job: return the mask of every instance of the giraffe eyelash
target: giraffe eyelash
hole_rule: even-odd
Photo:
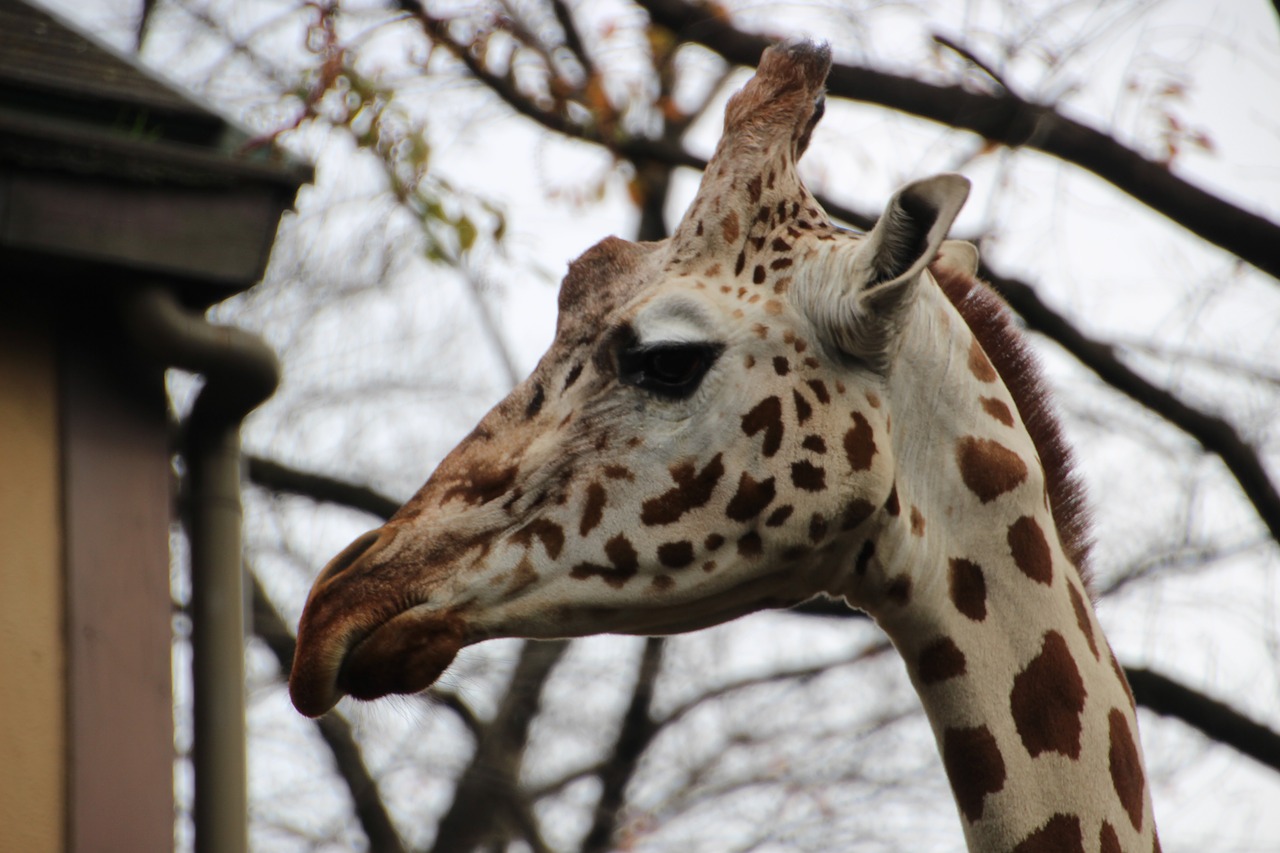
[[[702,380],[723,350],[723,345],[701,342],[669,342],[644,345],[632,344],[621,349],[618,355],[618,376],[621,383],[643,389],[673,400],[686,399],[696,391]]]

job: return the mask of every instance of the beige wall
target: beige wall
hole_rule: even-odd
[[[55,346],[47,324],[36,322],[29,310],[20,312],[20,320],[0,304],[0,851],[62,851],[65,820],[65,729],[63,601],[61,547],[59,445]]]

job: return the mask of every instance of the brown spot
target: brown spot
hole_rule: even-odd
[[[1041,528],[1032,516],[1022,516],[1008,528],[1007,538],[1016,566],[1027,576],[1035,581],[1047,585],[1051,584],[1053,576],[1052,557],[1048,542]]]
[[[887,514],[892,517],[897,517],[900,513],[900,502],[895,482],[891,490],[884,505]]]
[[[740,233],[740,228],[738,218],[736,211],[732,211],[722,219],[721,224],[722,235],[726,243],[732,244],[736,242]],[[707,275],[714,275],[709,270]]]
[[[782,313],[783,307],[779,301],[771,299],[766,301],[764,307],[767,313],[775,316]],[[762,338],[766,336],[761,335]]]
[[[812,379],[805,382],[814,393],[819,403],[826,406],[830,401],[829,393],[825,384],[822,380]]]
[[[775,356],[772,361],[775,372],[780,376],[785,376],[789,373],[790,367],[788,359],[783,356]]]
[[[1003,401],[990,397],[981,397],[980,402],[986,413],[1007,426],[1012,427],[1014,424],[1013,416],[1009,408]]]
[[[1100,853],[1124,853],[1123,849],[1115,829],[1108,821],[1103,821],[1099,835],[1099,845]]]
[[[735,276],[740,275],[745,267],[746,259],[746,255],[745,250],[741,250],[737,258],[735,264]]]
[[[713,572],[717,566],[716,561],[712,560],[713,561],[708,561],[702,564],[702,570],[707,573]]]
[[[704,541],[704,547],[709,551],[715,551],[723,545],[725,540],[723,536],[715,533],[707,535]]]
[[[829,526],[827,521],[823,515],[819,513],[814,513],[811,517],[809,527],[809,537],[810,541],[815,543],[819,542],[826,536]]]
[[[641,522],[648,526],[669,524],[675,522],[687,512],[706,504],[724,473],[722,454],[716,454],[701,471],[697,471],[694,462],[685,462],[671,467],[670,474],[676,485],[665,493],[645,501],[642,506]]]
[[[775,237],[771,244],[771,247],[774,251],[783,252],[789,251],[791,247],[781,236]]]
[[[971,341],[968,363],[969,369],[978,380],[985,383],[992,383],[998,378],[998,374],[994,368],[976,337]]]
[[[855,573],[860,576],[865,575],[868,569],[871,560],[875,554],[875,546],[873,540],[868,539],[863,545],[858,554],[855,560]]]
[[[749,180],[747,186],[751,202],[755,203],[759,201],[762,190],[762,180],[760,176],[756,175]]]
[[[614,464],[606,464],[602,470],[606,478],[616,480],[632,481],[634,477],[633,473],[625,466]]]
[[[983,571],[979,565],[963,558],[950,559],[949,572],[949,590],[951,599],[958,610],[971,620],[980,622],[984,620],[987,612],[986,605],[986,589]]]
[[[586,536],[599,524],[603,517],[603,511],[607,497],[606,491],[599,483],[593,482],[587,487],[587,496],[580,522],[579,531],[581,536]]]
[[[1086,606],[1082,596],[1077,590],[1074,584],[1068,581],[1067,587],[1078,626],[1084,636],[1095,659],[1100,659],[1099,650],[1095,640],[1092,623]]]
[[[947,728],[943,735],[943,761],[957,805],[971,824],[983,817],[985,795],[1002,791],[1006,777],[1005,765],[994,737],[985,725],[972,728]]]
[[[1080,820],[1078,816],[1059,813],[1054,815],[1041,827],[1030,834],[1013,849],[1013,853],[1084,853],[1083,836]]]
[[[780,295],[786,293],[788,290],[792,280],[788,275],[780,278],[774,283],[773,290],[774,293]]]
[[[918,537],[923,536],[925,528],[925,519],[917,506],[913,505],[910,514],[910,521],[912,534]]]
[[[851,468],[856,471],[864,471],[870,468],[877,449],[874,438],[874,430],[864,416],[858,412],[852,412],[851,417],[854,424],[846,433],[843,440],[844,449]]]
[[[764,436],[761,452],[766,457],[771,457],[779,450],[783,433],[782,405],[778,396],[770,396],[758,403],[752,410],[742,417],[742,429],[746,435],[753,436],[763,430]]]
[[[546,519],[536,519],[511,535],[511,542],[528,548],[534,536],[541,542],[548,556],[553,560],[557,559],[561,552],[565,539],[564,530],[560,525]]]
[[[719,275],[721,271],[720,263],[714,263],[703,272],[709,277],[714,277]]]
[[[654,577],[651,582],[652,588],[658,591],[665,591],[674,586],[675,580],[668,575],[664,574],[659,574]]]
[[[827,449],[825,441],[820,435],[808,435],[802,442],[802,448],[818,454],[825,454]]]
[[[797,390],[793,390],[793,398],[797,415],[797,419],[800,424],[804,424],[812,415],[812,406]]]
[[[1118,709],[1112,709],[1109,714],[1110,738],[1109,760],[1111,777],[1115,791],[1135,830],[1140,831],[1143,823],[1144,793],[1145,782],[1139,753],[1124,713]]]
[[[853,499],[844,509],[841,520],[841,530],[847,531],[856,527],[862,523],[874,513],[875,508],[870,502],[863,499]]]
[[[904,606],[909,603],[912,586],[911,578],[904,576],[898,576],[891,581],[887,587],[885,593],[887,598],[894,603],[900,606]]]
[[[1025,481],[1028,471],[1026,464],[1015,452],[993,440],[968,436],[957,441],[956,456],[962,478],[967,487],[976,494],[983,503],[987,503],[1012,490]]]
[[[480,505],[496,499],[504,495],[515,481],[518,471],[517,466],[513,465],[500,469],[496,469],[483,465],[476,465],[470,469],[469,476],[462,478],[446,490],[439,501],[443,504],[458,496],[465,503],[472,506]]]
[[[865,396],[870,406],[876,409],[880,408],[881,401],[878,395],[873,391],[866,391]]]
[[[791,516],[794,511],[794,507],[790,505],[783,505],[778,507],[770,514],[766,520],[766,526],[771,527],[777,527],[781,525]]]
[[[737,550],[740,555],[746,557],[755,557],[762,553],[762,540],[758,533],[754,531],[750,531],[739,538],[737,545]]]
[[[760,284],[764,282],[766,278],[766,273],[765,268],[761,265],[755,265],[753,272],[753,283]]]
[[[584,579],[597,575],[611,587],[621,588],[638,572],[638,560],[636,552],[627,538],[621,534],[609,540],[605,545],[605,554],[611,564],[611,568],[591,563],[580,563],[572,568],[570,574],[574,579]]]
[[[1019,735],[1029,754],[1034,757],[1046,752],[1056,752],[1074,759],[1079,758],[1081,748],[1082,714],[1087,694],[1077,666],[1062,635],[1055,631],[1049,631],[1044,634],[1041,652],[1014,679],[1010,697],[1010,708]]]
[[[950,637],[943,637],[932,642],[921,651],[917,667],[918,678],[922,684],[929,685],[965,674],[967,661],[963,653]]]
[[[692,543],[686,540],[664,543],[657,548],[657,556],[660,563],[668,568],[681,569],[690,565],[694,560],[694,551]]]
[[[571,368],[566,376],[562,389],[562,392],[567,390],[575,383],[582,373],[583,367],[583,363],[578,363]]]
[[[775,271],[787,268],[793,264],[793,260],[790,258],[784,257],[782,258],[777,258],[770,263],[770,270]]]
[[[1108,645],[1108,651],[1110,656],[1111,666],[1118,681],[1123,688],[1129,700],[1130,708],[1136,708],[1136,702],[1126,676],[1118,660],[1115,656],[1114,652]]]
[[[744,365],[746,369],[750,369],[754,367],[756,362],[753,354],[747,353],[744,358]],[[736,315],[740,312],[735,312]]]
[[[776,494],[775,478],[771,477],[757,483],[748,472],[741,475],[737,490],[726,509],[726,516],[737,521],[746,521],[755,517],[772,502]]]
[[[541,383],[535,383],[533,393],[529,402],[526,407],[525,414],[526,421],[532,419],[540,412],[545,400],[545,393]]]
[[[825,469],[814,465],[806,460],[802,460],[791,464],[791,480],[796,487],[810,492],[817,492],[822,491],[826,488],[825,479]]]

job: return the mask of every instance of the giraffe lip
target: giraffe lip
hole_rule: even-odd
[[[334,702],[344,694],[362,700],[373,700],[387,695],[418,693],[433,684],[450,664],[467,641],[466,625],[456,614],[426,611],[423,607],[415,607],[398,614],[351,643],[337,671],[333,687],[335,693]]]
[[[304,613],[289,681],[290,697],[297,711],[309,717],[319,717],[331,709],[346,695],[363,700],[375,699],[387,695],[419,692],[432,684],[447,667],[467,640],[465,622],[451,612],[429,611],[426,607],[418,606],[400,612],[369,628],[326,631],[323,625],[311,624]]]

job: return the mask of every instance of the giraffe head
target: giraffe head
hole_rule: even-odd
[[[895,465],[886,389],[918,291],[931,285],[928,264],[973,265],[972,248],[943,241],[967,194],[968,182],[952,174],[910,184],[894,195],[876,227],[864,237],[834,228],[799,179],[795,166],[821,113],[829,51],[796,43],[766,51],[755,77],[727,105],[724,133],[695,199],[672,238],[655,244],[606,238],[572,263],[561,287],[555,340],[530,377],[489,413],[387,524],[360,537],[329,563],[316,580],[301,620],[290,688],[297,709],[317,716],[346,694],[364,698],[422,690],[439,676],[463,646],[492,637],[551,638],[607,632],[655,634],[694,630],[763,608],[789,606],[821,593],[844,594],[860,544],[870,540],[876,511],[893,500]]]

